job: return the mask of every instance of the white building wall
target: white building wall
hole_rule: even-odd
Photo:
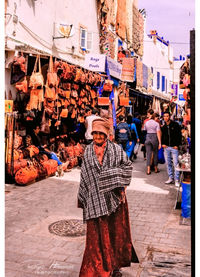
[[[11,16],[7,16],[6,35],[18,41],[29,45],[65,60],[78,65],[83,66],[84,62],[84,56],[80,50],[80,24],[88,29],[88,31],[93,33],[93,46],[91,52],[94,53],[99,54],[99,33],[97,21],[97,15],[96,0],[81,0],[77,1],[69,0],[70,1],[62,0],[50,0],[52,1],[44,0],[31,1],[23,0],[9,0],[7,8],[7,13],[12,15]],[[54,23],[62,23],[73,24],[75,32],[73,36],[69,38],[57,39],[53,41],[53,36],[62,36],[54,31]],[[14,2],[16,3],[16,14],[18,17],[18,22],[13,24],[13,16],[15,7]],[[17,42],[12,43],[9,39],[8,41],[8,47],[13,48]],[[75,47],[74,55],[72,55],[72,46]],[[16,36],[13,36],[13,31],[15,31]]]
[[[155,44],[152,39],[148,37],[146,33],[144,35],[144,53],[142,62],[150,68],[153,67],[153,72],[154,76],[153,81],[153,85],[152,90],[164,93],[165,94],[169,92],[170,92],[170,82],[172,82],[173,72],[172,68],[170,70],[170,65],[168,59],[168,47],[164,45],[163,46],[158,42]],[[163,92],[162,91],[162,75],[163,77],[164,75],[167,80],[167,90]],[[157,91],[157,72],[160,72],[160,87]]]

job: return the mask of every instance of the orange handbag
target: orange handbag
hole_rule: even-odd
[[[27,160],[25,159],[21,159],[19,160],[15,160],[14,163],[14,174],[21,168],[23,168],[27,166]]]
[[[32,166],[27,166],[23,168],[21,168],[16,172],[15,176],[15,180],[17,184],[25,185],[26,184],[30,182],[35,180],[38,176],[38,172],[36,168],[35,167],[31,165]]]
[[[72,76],[71,66],[65,62],[63,62],[62,65],[64,70],[63,71],[63,78],[67,80],[71,80],[73,76],[73,74]]]
[[[30,145],[30,146],[26,148],[29,152],[30,157],[32,157],[39,154],[39,149],[34,145]]]
[[[51,87],[51,89],[48,85],[48,81],[45,86],[45,98],[51,99],[52,100],[56,100],[57,96],[56,98],[56,91],[54,87]]]
[[[68,116],[68,110],[66,107],[64,110],[63,108],[60,114],[60,117],[65,118],[69,117]]]
[[[30,110],[35,109],[41,110],[42,104],[42,103],[44,100],[43,92],[43,88],[41,89],[31,89],[30,94],[30,99],[28,104],[27,105],[26,110]]]
[[[127,97],[119,97],[119,105],[122,106],[129,106],[129,98]]]
[[[41,71],[41,67],[40,58],[38,54],[36,60],[32,74],[30,78],[29,87],[33,87],[31,88],[36,89],[42,87],[43,87],[44,83],[43,75],[42,75]],[[39,63],[39,72],[36,72],[37,68],[37,63]]]
[[[109,103],[109,97],[98,97],[98,105],[101,106],[109,106],[110,101]]]
[[[79,88],[79,85],[74,83],[73,85],[73,89],[76,90],[80,89]]]
[[[91,98],[93,99],[97,97],[97,95],[96,91],[92,90],[90,90]]]
[[[78,158],[76,157],[74,157],[70,159],[69,162],[68,168],[71,169],[76,166],[78,165]]]
[[[112,92],[113,87],[113,83],[115,83],[111,80],[105,80],[105,82],[103,86],[103,90],[105,91]]]
[[[55,87],[57,84],[57,74],[58,73],[54,72],[53,67],[53,60],[52,56],[50,56],[49,65],[48,73],[47,74],[47,78],[48,84],[50,88]]]
[[[75,156],[82,156],[80,155],[84,153],[84,150],[80,143],[77,143],[74,147],[74,152]]]
[[[26,77],[27,76],[25,76],[23,81],[19,82],[17,82],[15,86],[17,90],[23,92],[23,93],[27,93],[28,91],[28,83]]]
[[[73,111],[71,115],[71,118],[75,118],[77,114],[77,113],[76,109],[73,109]]]
[[[73,97],[72,99],[71,97],[70,102],[72,105],[76,105],[76,101]]]
[[[74,82],[79,82],[81,80],[81,76],[83,72],[80,68],[78,68],[76,69],[76,73],[75,77]]]
[[[44,161],[42,164],[45,169],[46,169],[48,177],[49,176],[55,174],[55,173],[57,170],[58,166],[58,162],[56,160],[50,159],[48,161]]]
[[[72,90],[71,95],[72,97],[77,98],[78,94],[76,90]]]

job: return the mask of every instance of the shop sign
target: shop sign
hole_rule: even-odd
[[[107,64],[109,69],[110,75],[118,79],[121,79],[122,69],[122,65],[116,61],[109,57],[107,57]]]
[[[13,100],[5,100],[5,112],[13,112]]]
[[[73,36],[75,32],[73,24],[67,24],[62,23],[58,24],[58,32],[65,37],[68,37],[66,38]]]
[[[133,82],[134,80],[134,59],[132,58],[123,58],[122,61],[122,72],[121,79],[122,81]]]
[[[105,72],[105,55],[101,55],[100,53],[99,55],[93,54],[95,55],[91,54],[86,54],[85,57],[85,61],[84,68],[85,68],[91,71],[104,72]]]
[[[185,101],[185,100],[183,96],[183,94],[179,94],[179,101]]]

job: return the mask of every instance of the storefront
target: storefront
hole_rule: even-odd
[[[51,169],[46,159],[46,173],[45,175],[44,160],[48,157],[42,157],[30,139],[36,126],[40,126],[42,145],[47,145],[48,151],[55,152],[59,155],[58,150],[60,143],[64,143],[67,153],[66,157],[61,159],[62,162],[70,161],[68,169],[78,165],[84,151],[85,117],[90,114],[93,108],[98,108],[100,115],[109,118],[111,127],[116,126],[116,118],[125,106],[129,105],[129,97],[126,83],[119,81],[120,65],[116,64],[111,60],[108,66],[104,55],[104,65],[105,69],[91,70],[74,65],[49,55],[18,51],[11,54],[5,53],[9,60],[6,72],[6,85],[5,102],[6,106],[5,123],[6,137],[5,135],[6,163],[6,180],[15,181],[20,184],[24,184],[54,174],[59,166],[54,164]],[[16,174],[32,175],[32,178],[16,179]],[[110,138],[114,138],[114,128]],[[28,171],[22,172],[24,167]]]

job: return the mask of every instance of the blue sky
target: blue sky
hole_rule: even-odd
[[[190,32],[195,26],[195,0],[138,0],[138,8],[141,9],[145,8],[147,14],[146,23],[146,31],[148,34],[150,30],[157,30],[158,34],[159,35],[170,42],[177,42],[175,43],[171,43],[174,49],[174,56],[179,58],[179,55],[185,55],[189,54],[190,50],[189,46],[190,36]],[[178,43],[188,43],[186,44],[176,44]]]

